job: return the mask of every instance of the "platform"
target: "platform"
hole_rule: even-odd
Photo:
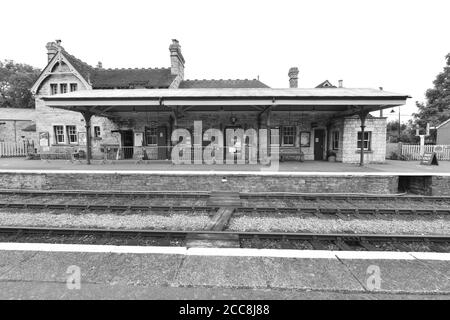
[[[239,172],[261,172],[261,168],[266,171],[268,167],[257,165],[174,165],[168,161],[157,161],[146,163],[136,163],[136,161],[130,161],[124,160],[104,163],[100,161],[92,161],[92,165],[86,165],[84,161],[78,162],[73,162],[65,160],[26,160],[23,158],[0,158],[0,169],[23,170],[78,170],[83,171],[87,170],[98,171],[161,171],[165,172],[178,171]],[[428,166],[420,165],[418,161],[403,161],[387,160],[382,164],[367,164],[361,168],[358,164],[351,164],[336,162],[319,161],[291,162],[284,162],[280,163],[278,172],[320,174],[337,173],[381,175],[388,175],[392,174],[401,175],[450,175],[450,161],[440,161],[438,166]]]
[[[385,164],[373,164],[362,167],[350,164],[323,162],[287,162],[272,170],[266,166],[236,165],[174,165],[168,162],[141,164],[120,162],[111,164],[103,164],[99,163],[88,165],[82,163],[59,160],[49,162],[38,160],[0,159],[0,189],[59,190],[135,191],[218,192],[278,192],[301,193],[390,194],[396,194],[406,189],[416,194],[431,196],[450,196],[450,162],[441,162],[441,166],[423,166],[416,162],[396,161],[389,161]]]
[[[129,299],[134,298],[157,299],[229,299],[233,298],[262,299],[358,298],[362,299],[433,298],[450,299],[450,254],[355,252],[279,250],[184,248],[121,247],[70,245],[22,245],[0,244],[0,299],[36,298],[73,299],[83,298],[90,299]],[[67,271],[70,266],[78,266],[81,273],[80,289],[69,290],[66,285],[69,275]],[[379,287],[371,279],[373,268],[378,268],[380,277]]]

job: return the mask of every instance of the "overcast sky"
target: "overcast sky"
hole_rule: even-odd
[[[101,60],[105,68],[128,67],[170,67],[168,47],[173,37],[179,40],[186,60],[185,77],[189,79],[215,79],[258,78],[271,87],[288,87],[288,69],[295,65],[300,69],[299,87],[313,87],[327,79],[337,85],[338,79],[344,79],[344,87],[382,87],[387,91],[410,94],[412,98],[402,110],[402,114],[409,115],[415,111],[415,100],[424,100],[424,93],[444,66],[446,54],[450,52],[449,20],[450,0],[383,0],[265,1],[258,0],[196,1],[82,0],[73,1],[53,0],[2,0],[0,4],[1,15],[0,26],[2,32],[0,52],[0,59],[13,59],[42,69],[47,62],[45,44],[56,39],[62,39],[62,44],[68,52],[94,66]],[[390,119],[398,119],[396,113]]]

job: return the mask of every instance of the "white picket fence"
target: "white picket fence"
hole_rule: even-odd
[[[0,142],[0,158],[3,157],[17,157],[26,156],[27,154],[27,150],[26,143],[3,142],[2,142]]]
[[[437,156],[438,160],[450,160],[450,145],[427,145],[423,146],[425,147],[424,151],[428,153],[433,152],[435,152]],[[420,145],[416,144],[418,145],[402,145],[402,155],[406,157],[410,160],[421,160],[422,156],[420,150]]]

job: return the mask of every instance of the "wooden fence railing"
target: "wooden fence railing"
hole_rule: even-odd
[[[27,144],[25,143],[4,142],[0,142],[0,158],[3,157],[19,157],[26,156],[27,154]]]
[[[438,160],[450,160],[450,145],[424,145],[424,151],[429,153],[430,152],[435,152],[437,156]],[[405,156],[409,160],[421,160],[422,156],[421,154],[420,145],[407,145],[403,144],[402,147],[402,156]]]

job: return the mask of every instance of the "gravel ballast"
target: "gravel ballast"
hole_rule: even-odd
[[[46,213],[4,212],[0,212],[0,226],[22,226],[45,227],[101,228],[116,229],[143,229],[166,230],[200,230],[204,229],[210,220],[209,215],[190,215],[180,214],[158,215],[154,214],[150,215],[134,214],[120,215],[107,213],[99,214],[92,213],[78,214],[62,213],[58,214]]]
[[[322,233],[366,233],[373,234],[377,233],[382,234],[409,234],[416,235],[429,234],[450,235],[450,217],[446,216],[420,217],[412,215],[407,217],[399,217],[391,216],[387,218],[372,219],[352,218],[345,220],[337,218],[333,218],[301,217],[293,216],[272,218],[268,217],[241,216],[232,218],[228,226],[228,230],[233,231],[249,231],[272,232],[299,232]]]

